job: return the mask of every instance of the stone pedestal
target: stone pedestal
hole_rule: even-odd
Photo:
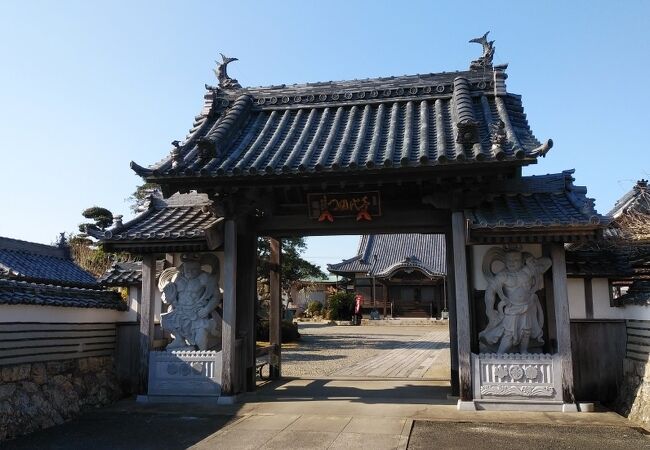
[[[187,351],[176,350],[174,351],[150,352],[149,361],[148,397],[185,397],[189,396],[200,397],[210,397],[215,398],[221,395],[222,351]]]
[[[562,411],[567,409],[562,400],[562,379],[561,375],[562,361],[559,355],[543,354],[485,354],[472,354],[473,388],[474,403],[477,409],[512,410]]]

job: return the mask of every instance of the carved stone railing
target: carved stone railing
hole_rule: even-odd
[[[561,372],[561,361],[558,355],[542,354],[473,354],[472,358],[474,389],[474,400],[488,399],[507,402],[514,400],[562,401]]]
[[[179,350],[177,351],[150,352],[149,369],[149,380],[148,395],[153,396],[219,396],[221,393],[222,351],[187,351]]]

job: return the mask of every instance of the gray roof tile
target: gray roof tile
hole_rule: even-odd
[[[105,243],[162,240],[170,241],[177,240],[205,240],[205,230],[218,223],[220,219],[216,218],[210,211],[211,202],[205,194],[199,194],[192,192],[187,194],[175,194],[167,199],[154,196],[150,197],[147,209],[132,220],[121,225],[105,231],[98,231],[88,230],[89,234]]]
[[[103,286],[122,286],[137,285],[141,284],[142,278],[142,265],[141,261],[130,261],[126,262],[115,262],[97,281]],[[157,261],[156,268],[157,276],[163,271],[164,261]]]
[[[548,151],[553,142],[541,144],[530,130],[519,96],[506,93],[503,81],[507,75],[499,68],[495,88],[493,79],[478,71],[381,78],[370,80],[240,89],[232,92],[209,90],[206,95],[204,108],[184,142],[172,150],[170,156],[146,169],[134,163],[132,167],[138,174],[152,180],[179,177],[242,177],[325,172],[371,170],[404,166],[420,167],[477,162],[517,161],[531,162]],[[493,129],[501,120],[504,126],[505,138],[502,146],[492,144]]]
[[[602,227],[608,224],[610,219],[599,214],[594,208],[593,200],[586,197],[586,188],[573,185],[572,170],[561,173],[538,176],[529,176],[503,183],[500,188],[478,207],[466,210],[466,214],[472,229],[556,227],[588,226],[595,227]]]
[[[387,234],[383,235],[365,235],[361,237],[357,255],[340,263],[328,265],[328,270],[333,273],[345,274],[363,272],[380,278],[389,277],[398,270],[417,268],[429,276],[444,276],[446,272],[446,256],[444,235],[434,234]],[[375,264],[374,255],[378,256]]]
[[[16,280],[0,278],[0,304],[18,304],[67,307],[126,310],[127,306],[118,293],[113,291],[46,284]]]
[[[7,277],[44,281],[49,282],[82,285],[96,285],[97,283],[93,275],[87,272],[77,265],[68,257],[63,249],[57,247],[0,237],[0,275]]]

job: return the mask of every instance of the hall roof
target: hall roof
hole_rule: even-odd
[[[345,276],[354,273],[362,273],[379,278],[388,278],[400,270],[407,270],[418,269],[430,277],[446,275],[446,260],[445,239],[444,235],[438,234],[381,234],[379,235],[367,235],[361,236],[356,256],[336,264],[328,264],[328,271]],[[374,261],[374,255],[378,257]]]
[[[202,178],[225,182],[229,180],[305,176],[316,173],[353,173],[402,168],[429,168],[447,166],[465,167],[476,163],[489,164],[509,163],[519,165],[532,163],[551,148],[553,141],[539,142],[530,129],[520,96],[506,92],[504,65],[479,70],[398,76],[359,80],[242,88],[237,86],[224,89],[207,86],[203,108],[183,142],[175,141],[169,156],[147,168],[132,162],[131,167],[139,175],[150,181],[163,183],[174,180]]]
[[[142,212],[132,220],[124,223],[117,223],[110,229],[103,231],[89,229],[87,233],[101,241],[108,250],[123,250],[135,252],[144,251],[198,251],[217,248],[220,242],[211,242],[211,231],[218,227],[221,220],[214,215],[211,207],[212,203],[206,194],[199,194],[195,192],[184,194],[175,194],[166,199],[158,193],[154,193],[149,196]]]
[[[125,310],[126,306],[118,293],[102,289],[93,276],[74,263],[63,239],[58,246],[52,246],[0,237],[0,305],[13,305],[17,304]]]

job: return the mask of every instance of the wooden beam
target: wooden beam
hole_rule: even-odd
[[[453,241],[450,233],[445,233],[447,270],[445,294],[448,296],[446,301],[449,314],[450,348],[451,388],[453,396],[459,396],[459,380],[458,357],[457,322],[455,292],[454,262]]]
[[[571,346],[569,306],[567,288],[566,264],[564,244],[559,243],[550,245],[552,264],[554,308],[556,319],[558,351],[562,361],[562,377],[563,397],[564,403],[575,403],[574,391],[573,370]]]
[[[458,343],[459,383],[459,396],[462,401],[472,401],[472,393],[470,347],[471,343],[470,334],[471,321],[469,305],[466,248],[466,223],[463,211],[452,212],[452,236],[453,246],[456,305],[457,337]]]
[[[156,274],[156,259],[154,254],[144,254],[142,262],[142,285],[140,306],[139,310],[140,322],[140,358],[139,391],[143,394],[147,394],[148,380],[149,358],[149,353],[153,346],[154,334]]]
[[[244,337],[244,347],[242,356],[245,386],[246,391],[254,391],[256,386],[255,355],[255,345],[256,341],[255,332],[256,302],[256,257],[257,243],[256,236],[247,229],[240,228],[238,233],[237,286],[238,305],[236,313],[237,317],[237,336]]]
[[[391,209],[386,209],[384,214],[375,218],[371,221],[357,221],[353,218],[338,218],[333,223],[327,222],[319,222],[308,217],[307,204],[304,208],[304,214],[296,215],[275,215],[260,219],[256,225],[256,231],[258,235],[279,237],[305,234],[312,235],[365,234],[422,232],[430,233],[443,232],[450,227],[447,216],[418,204],[406,210],[398,211]]]
[[[270,379],[279,379],[281,376],[281,313],[282,309],[281,298],[281,241],[276,239],[270,238],[270,275],[269,279],[270,295],[269,328],[269,338],[271,347],[270,360]]]
[[[222,395],[229,396],[236,394],[237,385],[235,385],[236,375],[235,357],[236,321],[236,278],[237,256],[237,230],[235,221],[231,219],[226,219],[224,227],[224,252],[223,301],[222,334]]]
[[[586,318],[590,319],[594,317],[593,289],[592,284],[592,278],[588,277],[583,279],[584,284],[585,300],[585,306]]]

